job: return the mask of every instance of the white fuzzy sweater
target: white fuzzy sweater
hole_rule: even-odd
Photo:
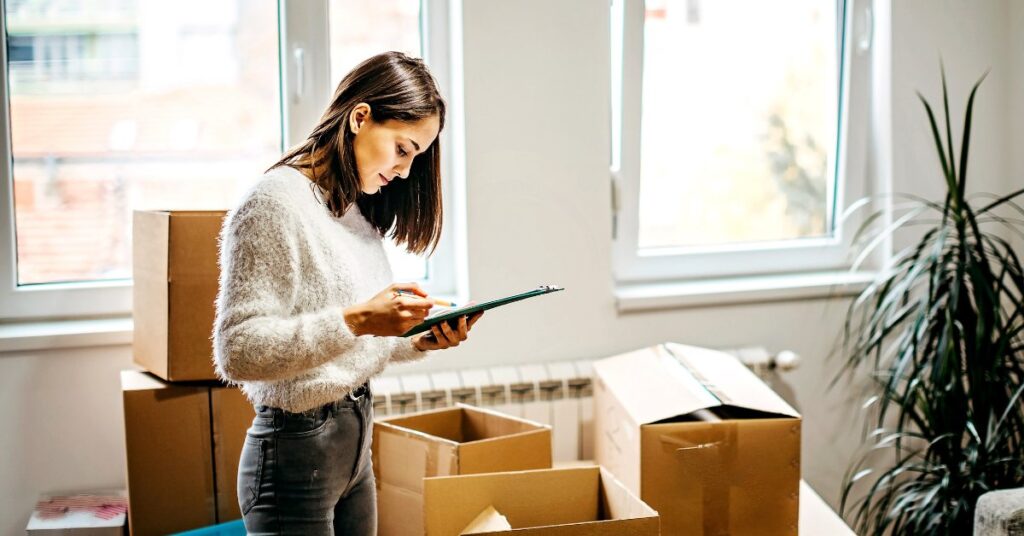
[[[390,361],[411,361],[428,355],[413,348],[410,338],[355,336],[344,321],[343,308],[366,301],[393,282],[381,237],[355,205],[341,218],[334,217],[323,203],[317,190],[301,172],[286,166],[269,171],[242,199],[238,207],[228,215],[222,231],[220,246],[221,275],[213,337],[216,374],[228,382],[239,384],[251,402],[296,412],[308,410],[338,399],[383,370]]]

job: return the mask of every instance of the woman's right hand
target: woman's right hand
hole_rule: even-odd
[[[345,321],[354,335],[400,336],[425,319],[434,304],[429,300],[421,298],[428,296],[416,283],[397,283],[389,286],[365,303],[354,305],[343,310]],[[415,296],[399,295],[399,290],[415,294]]]

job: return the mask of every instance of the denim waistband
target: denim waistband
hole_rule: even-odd
[[[348,393],[342,398],[308,410],[300,412],[292,412],[279,408],[261,405],[255,405],[256,414],[277,415],[290,414],[308,416],[314,416],[325,410],[337,411],[340,409],[348,407],[354,407],[361,402],[371,394],[368,381]]]

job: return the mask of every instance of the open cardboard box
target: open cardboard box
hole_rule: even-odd
[[[597,361],[594,365],[595,443],[596,462],[612,471],[630,489],[661,514],[663,535],[714,535],[721,534],[792,535],[798,532],[801,420],[800,415],[731,355],[706,349],[669,343]]]
[[[550,426],[484,409],[459,404],[454,407],[386,418],[375,422],[373,444],[374,468],[378,491],[379,534],[384,535],[423,535],[423,478],[428,477],[551,468],[551,430]]]
[[[482,534],[553,535],[563,536],[582,535],[634,536],[659,534],[658,514],[629,491],[604,468],[585,467],[428,478],[424,480],[425,535],[430,536],[457,536],[483,511],[491,506],[507,520],[512,529],[477,533]]]
[[[225,211],[135,211],[133,218],[133,315],[134,325],[133,358],[135,362],[162,379],[173,381],[216,380],[213,365],[212,334],[219,279],[218,254],[218,239]]]

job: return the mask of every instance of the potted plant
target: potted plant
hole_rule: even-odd
[[[944,129],[941,134],[930,103],[919,94],[931,127],[946,187],[945,200],[940,203],[909,195],[897,196],[909,202],[893,210],[892,223],[882,226],[884,211],[870,215],[857,233],[858,264],[893,232],[915,225],[924,231],[919,240],[897,253],[869,286],[851,303],[839,345],[844,367],[835,380],[867,372],[870,393],[868,422],[871,430],[865,439],[864,450],[851,466],[844,480],[840,511],[864,534],[970,534],[977,497],[990,490],[1024,487],[1024,269],[1010,242],[992,231],[995,227],[1023,237],[1024,211],[1015,201],[1024,190],[1000,196],[966,194],[973,101],[984,77],[975,84],[968,99],[958,158],[954,151],[944,70],[942,74]]]

